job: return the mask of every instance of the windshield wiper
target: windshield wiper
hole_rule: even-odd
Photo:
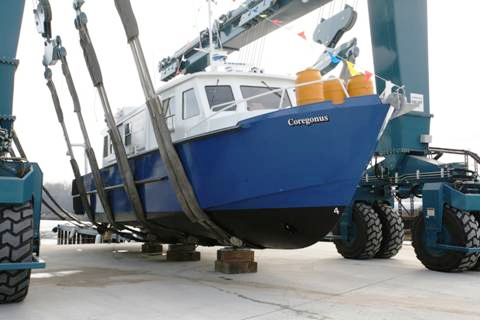
[[[265,87],[274,92],[272,93],[276,95],[280,98],[282,98],[282,95],[278,92],[274,91],[280,88],[275,88],[271,87],[263,80],[260,82],[265,85]]]

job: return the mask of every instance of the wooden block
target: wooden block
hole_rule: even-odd
[[[215,271],[218,272],[228,274],[254,273],[258,272],[257,271],[257,262],[249,261],[251,262],[226,262],[217,260],[215,263]]]
[[[192,244],[170,244],[168,248],[168,251],[177,252],[194,252],[196,248],[196,246]]]
[[[215,263],[215,271],[228,274],[253,273],[257,273],[257,262],[254,261],[254,251],[249,249],[228,248],[224,248],[217,251],[217,260]]]
[[[169,261],[175,261],[179,262],[180,261],[199,261],[200,259],[200,252],[196,251],[189,251],[191,252],[185,251],[169,251],[171,250],[167,251],[166,260]]]
[[[163,247],[161,243],[149,242],[145,242],[147,243],[143,243],[141,249],[142,253],[162,253],[163,249]]]
[[[254,251],[249,249],[240,249],[226,248],[217,251],[217,259],[218,261],[229,262],[250,262],[254,261]]]

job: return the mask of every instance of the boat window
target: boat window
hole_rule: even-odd
[[[200,114],[199,106],[195,93],[194,89],[193,88],[183,92],[183,119],[187,119],[191,118]]]
[[[215,86],[206,86],[205,89],[210,107],[214,111],[220,111],[218,110],[227,111],[233,111],[236,109],[236,105],[231,106],[233,107],[225,108],[234,102],[234,97],[231,86],[225,85],[221,86],[217,85]]]
[[[103,156],[104,158],[108,156],[108,136],[106,136],[108,135],[104,136],[103,149]]]
[[[126,123],[124,126],[124,142],[125,146],[130,146],[132,143],[132,135],[130,123]]]
[[[280,100],[283,92],[272,92],[270,91],[279,89],[280,88],[271,87],[245,86],[241,86],[241,91],[244,99],[263,94],[265,95],[255,98],[247,100],[247,108],[249,111],[269,109],[278,109],[280,104]],[[285,93],[283,98],[282,107],[287,107],[292,106],[288,95]],[[271,94],[265,94],[269,92]]]
[[[112,154],[113,152],[113,146],[112,141],[113,140],[109,139],[109,154]]]
[[[175,97],[170,97],[168,98],[163,100],[162,103],[162,109],[163,107],[162,114],[165,116],[167,124],[167,125],[170,131],[174,129],[174,125],[175,107],[176,109],[175,102]]]

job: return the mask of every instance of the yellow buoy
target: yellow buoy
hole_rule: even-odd
[[[340,79],[329,79],[331,80],[324,81],[323,84],[324,96],[326,100],[331,100],[333,104],[340,104],[344,103],[346,96],[343,86]]]
[[[319,81],[314,83],[307,85],[296,87],[296,97],[298,106],[316,103],[324,101],[324,96],[323,85],[321,81],[321,75],[318,69],[309,68],[297,73],[296,86],[305,83],[316,81]]]
[[[357,96],[361,96],[370,95],[374,94],[373,84],[372,80],[367,78],[364,74],[360,74],[352,77],[350,79],[348,83],[348,94],[352,97]]]

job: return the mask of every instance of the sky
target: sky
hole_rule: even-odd
[[[481,0],[458,0],[455,7],[449,0],[428,0],[429,57],[431,112],[434,116],[431,123],[432,146],[468,149],[479,153],[479,124],[481,105],[478,95],[481,75],[481,65],[478,60],[481,46],[474,31],[479,29],[479,13],[481,9]],[[69,182],[73,178],[62,134],[43,75],[43,40],[36,30],[33,12],[34,0],[26,0],[25,11],[17,56],[20,62],[16,75],[14,102],[15,127],[29,159],[40,164],[46,182]],[[338,0],[270,34],[266,37],[229,57],[229,61],[240,61],[254,63],[270,73],[291,75],[313,64],[322,52],[324,48],[310,40],[315,28],[321,17],[328,18],[330,14],[341,10],[346,3],[354,6],[358,13],[358,19],[355,27],[344,36],[343,42],[357,36],[361,52],[356,64],[360,70],[373,70],[369,24],[366,0]],[[126,106],[139,106],[145,101],[130,48],[113,1],[86,0],[83,9],[87,14],[90,33],[101,66],[107,93],[114,111]],[[139,25],[141,42],[155,87],[161,86],[157,65],[161,59],[172,54],[207,27],[207,6],[205,0],[132,0],[132,6]],[[83,112],[99,162],[101,158],[102,131],[105,127],[102,108],[95,89],[92,85],[78,40],[78,33],[74,26],[75,13],[70,0],[50,0],[53,12],[53,35],[61,35],[71,70],[79,95]],[[72,142],[81,143],[82,139],[70,97],[59,64],[52,67],[57,88]],[[214,10],[216,17],[239,5],[239,0],[218,0]],[[81,168],[83,168],[83,151],[78,147],[75,153]],[[295,33],[305,31],[308,41],[298,37]]]

